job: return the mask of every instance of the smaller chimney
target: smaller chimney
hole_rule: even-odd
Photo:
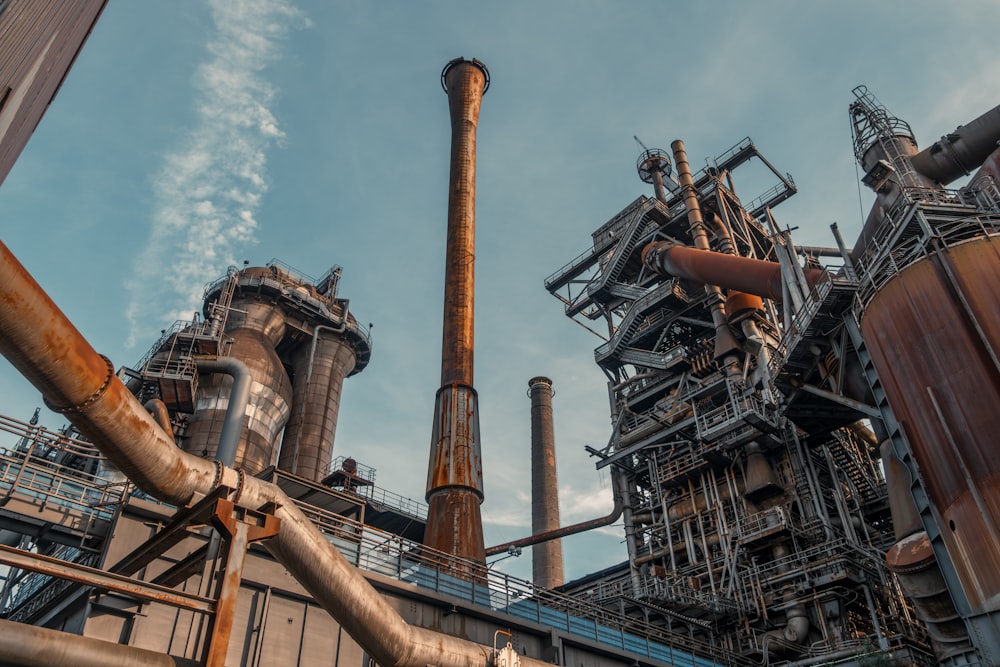
[[[531,404],[532,535],[557,529],[560,523],[554,434],[552,410],[552,381],[545,377],[534,377],[528,382]],[[551,589],[564,584],[563,559],[561,541],[557,539],[532,545],[533,582],[538,586]]]

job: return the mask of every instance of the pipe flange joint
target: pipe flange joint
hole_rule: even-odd
[[[640,259],[643,265],[649,270],[656,274],[662,274],[664,271],[660,263],[660,255],[665,252],[678,245],[678,244],[671,241],[662,240],[649,243],[641,250]]]
[[[53,405],[47,398],[43,396],[43,401],[48,408],[54,412],[61,414],[72,414],[81,413],[98,401],[103,395],[111,384],[112,380],[115,376],[115,370],[113,362],[106,356],[102,354],[100,356],[105,362],[107,369],[107,374],[103,383],[91,396],[74,406],[60,407]]]
[[[237,487],[233,496],[232,502],[238,505],[240,501],[242,493],[245,487],[246,474],[242,468],[235,468],[238,477],[237,482]]]
[[[218,488],[221,483],[224,474],[225,466],[223,462],[216,458],[213,462],[215,465],[216,470],[214,478],[212,483],[211,488],[214,489]]]

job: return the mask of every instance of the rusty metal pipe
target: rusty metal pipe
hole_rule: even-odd
[[[315,325],[305,363],[305,374],[302,378],[303,359],[301,352],[294,357],[293,412],[286,426],[278,462],[278,468],[318,481],[326,475],[332,454],[343,382],[344,378],[356,367],[356,355],[342,336],[348,328],[348,308],[345,301],[342,322],[337,326]],[[331,333],[333,337],[320,340],[323,332]],[[320,368],[313,378],[318,363]]]
[[[782,281],[781,268],[778,263],[731,255],[677,245],[668,241],[659,241],[648,244],[641,253],[646,266],[657,272],[759,296],[780,302],[782,298]],[[825,272],[817,269],[803,269],[808,285],[814,288]]]
[[[618,484],[613,482],[614,506],[611,512],[604,516],[522,538],[490,547],[486,549],[486,556],[495,555],[506,552],[511,549],[529,546],[588,531],[597,528],[613,524],[621,517],[624,509],[624,498]]]
[[[157,423],[117,377],[110,361],[96,352],[7,248],[0,242],[0,352],[45,396],[48,403],[65,414],[109,459],[140,488],[163,501],[182,506],[222,485],[237,489],[241,506],[257,509],[271,502],[282,528],[263,545],[382,667],[486,667],[490,649],[479,644],[409,625],[343,556],[278,486],[188,453],[176,448]],[[546,667],[548,663],[521,657],[522,667]]]
[[[20,667],[197,667],[198,661],[175,657],[146,649],[123,645],[46,628],[0,619],[0,654],[5,665],[16,665]]]
[[[684,144],[681,140],[675,140],[671,145],[676,166],[678,179],[683,195],[690,231],[695,247],[705,251],[710,251],[710,245],[698,199],[698,191],[694,183]],[[739,346],[730,328],[724,307],[724,300],[719,285],[710,281],[702,281],[709,298],[709,306],[716,332],[714,358],[721,361],[732,377],[739,373],[737,353]],[[646,249],[643,250],[643,259],[646,255]]]
[[[195,356],[197,370],[212,373],[221,373],[229,375],[233,378],[233,382],[215,457],[228,467],[234,465],[243,431],[243,423],[250,400],[253,380],[251,371],[245,363],[233,357]]]
[[[452,131],[445,280],[441,386],[437,393],[427,484],[428,519],[425,529],[424,544],[445,553],[485,564],[484,540],[480,505],[483,499],[483,490],[478,400],[473,384],[476,130],[483,95],[489,86],[489,72],[480,61],[457,58],[447,64],[441,75],[442,85],[448,97]]]
[[[174,439],[173,427],[170,421],[169,411],[165,403],[160,399],[153,398],[147,401],[144,406],[149,413],[153,415],[157,422],[167,435]]]
[[[708,225],[719,244],[720,251],[725,254],[737,255],[736,249],[729,231],[721,217],[713,211],[707,211],[704,216]]]

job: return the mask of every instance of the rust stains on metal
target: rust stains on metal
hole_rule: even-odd
[[[898,421],[902,424],[929,495],[942,514],[942,536],[973,609],[981,611],[1000,606],[1000,496],[1000,459],[996,455],[996,434],[1000,432],[1000,361],[1000,303],[996,300],[995,286],[1000,283],[1000,239],[992,237],[970,241],[938,252],[900,272],[875,295],[865,313],[861,328],[876,370]]]
[[[905,593],[912,601],[917,614],[928,626],[928,633],[938,659],[943,660],[951,655],[966,651],[971,647],[968,632],[962,619],[955,607],[937,561],[927,533],[921,530],[897,542],[886,554],[887,568],[895,573]]]
[[[476,182],[476,134],[482,98],[490,80],[485,66],[477,60],[467,61],[461,58],[449,62],[442,74],[442,84],[448,95],[452,131],[450,165],[442,358],[442,386],[457,383],[473,386],[474,318],[475,206]]]
[[[424,544],[437,550],[482,563],[486,561],[480,509],[483,493],[477,398],[473,385],[476,132],[482,97],[489,84],[488,70],[480,61],[459,58],[449,62],[442,72],[442,85],[448,96],[452,130],[445,281],[441,387],[437,394],[426,494],[429,508]]]
[[[648,244],[642,251],[643,261],[651,268],[659,272],[689,280],[734,290],[780,302],[783,298],[781,268],[778,263],[681,246],[665,240]],[[812,287],[822,278],[824,272],[816,269],[803,269],[808,284]]]
[[[236,488],[242,506],[259,508],[268,505],[282,522],[280,532],[264,546],[380,665],[388,667],[423,667],[431,663],[440,667],[466,667],[485,664],[483,647],[471,641],[445,635],[406,623],[388,601],[352,566],[280,488],[273,484],[180,451],[132,394],[115,376],[96,401],[69,417],[119,469],[143,489],[162,500],[177,505],[187,505],[196,494],[208,494],[221,485]],[[0,351],[38,389],[48,395],[68,396],[65,405],[79,404],[103,384],[105,360],[94,351],[4,245],[0,244],[0,304],[18,302],[19,308],[0,308]],[[67,346],[89,351],[89,359],[81,359],[82,366],[94,368],[91,374],[79,378],[51,362],[40,339],[61,338]],[[523,656],[522,667],[546,667],[547,663]]]
[[[231,633],[233,627],[247,550],[252,542],[268,539],[278,534],[281,520],[269,513],[251,511],[238,507],[230,501],[221,498],[216,501],[212,522],[214,526],[225,538],[223,569],[219,577],[215,614],[212,619],[211,640],[207,649],[205,667],[225,667]]]

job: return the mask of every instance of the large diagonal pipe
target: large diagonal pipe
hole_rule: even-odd
[[[909,157],[914,170],[942,185],[946,185],[978,168],[991,153],[996,150],[1000,137],[1000,106],[997,106],[969,122],[959,127],[927,148]]]
[[[0,352],[41,392],[50,406],[63,414],[141,489],[167,503],[182,506],[222,485],[235,488],[239,505],[256,509],[272,503],[282,526],[278,534],[263,545],[315,599],[382,667],[486,667],[490,649],[473,642],[409,625],[343,556],[276,485],[238,472],[219,463],[202,459],[178,449],[159,425],[116,376],[112,362],[94,350],[4,244],[0,243]],[[521,657],[522,667],[543,667],[549,663]]]
[[[778,263],[682,246],[668,241],[659,241],[648,244],[642,251],[642,259],[646,266],[655,272],[755,295],[779,302],[783,299],[781,267]],[[810,287],[814,287],[824,274],[822,270],[806,268],[802,270]]]

